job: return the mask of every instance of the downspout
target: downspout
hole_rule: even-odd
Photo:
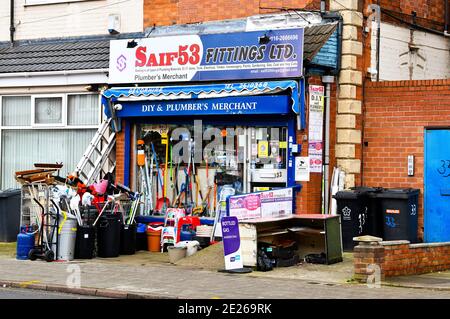
[[[14,46],[14,35],[15,31],[14,20],[14,0],[10,0],[10,41],[11,47]]]
[[[329,168],[330,160],[330,123],[331,87],[331,83],[334,83],[334,76],[328,75],[322,77],[322,82],[326,84],[325,93],[325,103],[324,122],[325,126],[324,133],[324,150],[323,173],[323,214],[329,214],[330,190],[329,184],[330,176]]]
[[[446,36],[450,36],[449,30],[450,20],[450,13],[449,0],[444,0],[445,4],[445,24],[444,35]]]
[[[378,7],[377,17],[377,33],[376,52],[376,60],[377,58],[376,65],[377,72],[376,77],[376,81],[379,82],[380,78],[380,48],[381,28],[381,15],[380,4],[380,0],[377,1]]]

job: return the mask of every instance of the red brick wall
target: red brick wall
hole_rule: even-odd
[[[410,187],[420,189],[419,204],[419,238],[423,238],[423,176],[424,154],[424,126],[450,126],[450,80],[423,80],[417,81],[371,82],[366,85],[364,109],[364,124],[363,141],[369,144],[363,148],[363,165],[362,184],[369,186],[396,187]],[[407,174],[407,155],[415,155],[415,175],[410,177]]]
[[[443,245],[429,244],[406,244],[393,245],[384,245],[384,262],[381,266],[386,277],[393,276],[420,274],[447,270],[450,269],[450,244],[448,243]]]
[[[372,270],[367,267],[370,265],[379,265],[381,272],[381,278],[385,277],[411,275],[428,273],[447,270],[450,270],[450,243],[411,244],[407,241],[387,241],[377,245],[359,245],[355,247],[354,266],[354,278],[361,281],[367,280],[368,275],[372,275]]]
[[[421,26],[441,31],[443,31],[445,18],[445,0],[402,0],[398,1],[386,0],[379,0],[380,8],[388,10],[392,14],[401,19],[411,23],[413,22],[412,17],[412,11],[416,11],[417,15],[416,23]],[[398,24],[398,21],[385,14],[382,14],[382,20],[384,21]],[[365,3],[378,3],[378,0],[369,0]]]
[[[310,9],[320,9],[320,0],[217,0],[213,1],[209,0],[144,0],[144,27],[150,27],[154,25],[166,25],[190,23],[194,23],[207,21],[240,18],[258,14],[277,12],[284,8],[295,9],[307,8]]]
[[[123,184],[124,180],[124,174],[125,144],[125,135],[124,130],[120,131],[122,132],[116,133],[116,169],[115,167],[116,182]],[[122,122],[122,129],[124,126],[124,122]],[[129,155],[126,156],[131,156],[131,154]]]

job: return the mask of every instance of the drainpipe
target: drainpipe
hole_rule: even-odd
[[[323,210],[324,214],[329,214],[330,191],[329,182],[329,176],[330,148],[330,111],[331,87],[331,83],[334,83],[334,76],[326,75],[328,76],[322,76],[322,82],[326,84],[325,97],[325,116],[324,123],[325,121],[324,142],[324,151],[323,174],[323,183],[324,187],[323,200]]]
[[[450,36],[450,32],[449,28],[450,22],[450,9],[449,0],[444,0],[445,4],[445,24],[444,35],[446,36]]]
[[[379,82],[380,78],[380,48],[381,28],[380,29],[381,22],[381,15],[380,4],[380,0],[377,1],[378,6],[379,7],[375,9],[376,15],[377,29],[377,33],[376,52],[376,66],[377,72],[376,77],[376,81]]]
[[[10,0],[10,42],[11,46],[14,46],[14,35],[15,31],[14,20],[14,0]]]

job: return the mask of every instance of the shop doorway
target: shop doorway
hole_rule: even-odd
[[[204,207],[203,216],[214,216],[222,188],[226,185],[233,188],[234,194],[268,190],[287,186],[288,176],[288,130],[287,125],[282,125],[266,127],[262,125],[250,126],[201,122],[200,130],[197,124],[136,124],[137,138],[143,141],[147,164],[143,167],[137,167],[135,184],[140,192],[150,192],[146,188],[145,175],[150,176],[151,192],[153,207],[158,212],[158,199],[165,198],[170,207],[195,208]]]
[[[427,129],[425,132],[425,161],[424,165],[425,169],[424,184],[424,238],[425,242],[446,242],[450,241],[450,149],[450,129]]]

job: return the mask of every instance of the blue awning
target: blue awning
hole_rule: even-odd
[[[220,97],[233,96],[251,95],[272,94],[284,91],[289,90],[292,101],[292,111],[296,114],[300,114],[300,106],[302,103],[299,99],[299,95],[298,82],[291,80],[285,81],[249,82],[196,85],[182,86],[184,85],[153,87],[128,87],[112,88],[104,91],[103,96],[115,102],[122,100],[132,101],[141,100],[146,97],[156,100],[179,99],[196,99]]]

